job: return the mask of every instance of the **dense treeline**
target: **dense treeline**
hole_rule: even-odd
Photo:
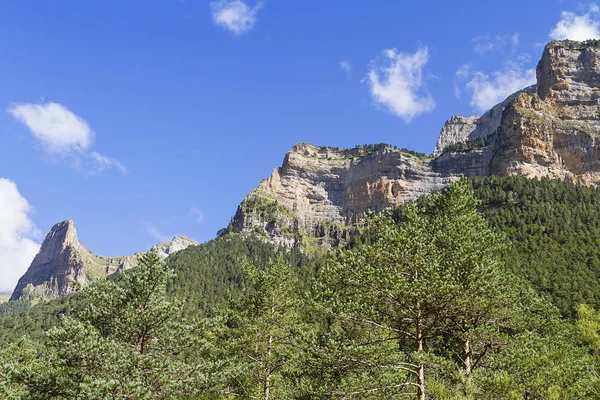
[[[174,254],[168,260],[169,265],[175,270],[176,277],[168,286],[168,291],[183,302],[186,314],[190,315],[194,313],[211,313],[216,307],[225,305],[229,302],[239,300],[243,292],[247,289],[246,278],[243,267],[246,260],[260,268],[266,266],[271,259],[282,257],[306,289],[319,265],[319,260],[309,257],[298,250],[284,250],[259,238],[242,236],[237,234],[228,235]]]
[[[557,180],[545,179],[529,179],[522,176],[504,177],[470,178],[475,195],[481,200],[481,210],[492,226],[505,234],[510,244],[504,259],[507,267],[515,273],[525,277],[541,292],[549,295],[564,315],[574,316],[576,305],[585,302],[600,307],[600,190]]]
[[[600,203],[597,191],[553,181],[516,178],[487,178],[459,182],[442,191],[388,212],[368,216],[362,234],[346,248],[332,251],[317,261],[295,251],[283,250],[258,240],[232,234],[176,254],[165,263],[153,252],[142,257],[139,267],[92,286],[68,298],[22,310],[23,304],[4,306],[3,326],[48,310],[52,314],[37,321],[45,324],[46,335],[17,340],[6,337],[0,352],[0,397],[10,399],[224,399],[243,398],[280,399],[382,399],[393,398],[438,399],[545,399],[600,398],[600,313],[596,311],[594,282],[586,282],[588,291],[569,292],[568,288],[593,279],[590,264],[578,262],[581,252],[592,251],[587,235],[596,235],[595,207]],[[31,320],[14,331],[20,332],[36,322]],[[561,260],[570,263],[557,270]],[[569,216],[559,223],[554,219]]]

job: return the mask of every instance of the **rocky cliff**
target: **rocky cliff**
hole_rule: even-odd
[[[501,103],[498,104],[481,116],[472,116],[466,117],[459,115],[455,115],[448,119],[442,128],[435,147],[433,155],[438,156],[443,153],[447,146],[461,142],[487,136],[496,131],[501,125],[503,111],[520,93],[534,94],[536,91],[536,85],[532,85],[518,92],[511,95]]]
[[[43,298],[50,299],[64,295],[74,290],[78,287],[83,287],[98,279],[109,275],[117,271],[132,268],[137,264],[137,255],[118,257],[104,257],[93,254],[79,241],[73,221],[69,220],[55,224],[45,237],[40,249],[27,271],[20,279],[12,295],[10,300]],[[170,254],[198,243],[186,237],[176,237],[171,241],[157,244],[157,250],[166,257]]]
[[[322,244],[335,244],[349,235],[345,227],[359,221],[365,211],[380,211],[443,187],[455,178],[436,173],[428,160],[383,144],[340,150],[303,143],[295,145],[285,157],[283,165],[278,168],[242,201],[228,229],[235,232],[253,232],[265,235],[276,242],[290,246],[304,244],[308,241],[316,241]]]
[[[349,237],[356,229],[355,225],[367,210],[379,211],[441,188],[461,176],[474,176],[522,174],[531,177],[550,177],[596,186],[600,181],[600,146],[598,139],[600,132],[600,52],[597,42],[556,41],[547,44],[537,68],[537,84],[512,95],[480,117],[454,116],[448,120],[442,130],[431,158],[406,153],[387,145],[364,146],[346,150],[303,144],[295,145],[285,157],[282,166],[277,169],[243,200],[229,226],[227,231],[260,234],[271,240],[290,246],[313,244],[335,245]]]
[[[494,150],[490,173],[499,175],[522,174],[534,177],[545,177],[569,180],[574,183],[597,185],[600,181],[600,91],[600,50],[596,41],[588,42],[560,41],[547,44],[537,70],[538,89],[536,95],[521,94],[509,104],[503,115],[498,142]]]

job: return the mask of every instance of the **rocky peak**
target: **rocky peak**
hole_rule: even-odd
[[[429,192],[440,189],[452,179],[436,174],[427,160],[384,144],[361,146],[344,150],[302,143],[294,146],[287,154],[281,167],[274,170],[271,176],[261,182],[258,187],[247,196],[240,206],[228,229],[229,231],[258,233],[278,243],[293,246],[316,240],[323,244],[336,243],[350,234],[344,227],[361,219],[364,212],[371,210],[379,211]]]
[[[78,251],[85,248],[78,238],[76,229],[73,220],[67,220],[56,224],[51,228],[50,232],[46,235],[42,244],[41,249],[36,258],[41,263],[47,262],[54,258],[61,253],[68,247]]]
[[[86,286],[97,279],[105,277],[118,271],[131,268],[137,265],[137,256],[107,257],[95,255],[91,252],[79,241],[73,221],[69,220],[55,224],[44,238],[40,249],[27,271],[20,279],[10,300],[43,298],[50,299],[62,296],[80,287]],[[182,236],[177,236],[172,241],[162,242],[157,245],[159,252],[166,257],[175,252],[198,243],[192,239]]]
[[[491,173],[499,175],[521,174],[533,177],[545,177],[568,180],[574,183],[597,186],[600,182],[600,51],[597,41],[577,42],[567,40],[550,42],[545,48],[541,59],[537,67],[537,94],[521,94],[507,108],[503,115],[500,133],[491,165]]]
[[[187,248],[187,247],[200,244],[198,242],[186,236],[175,236],[171,241],[167,241],[158,243],[156,247],[159,252],[159,254],[165,257],[169,256],[169,255]]]
[[[598,109],[600,94],[600,48],[597,41],[577,42],[568,40],[551,42],[545,47],[542,58],[537,67],[536,72],[538,83],[537,95],[549,105],[559,108],[563,117],[571,118],[576,115],[580,119],[598,119]]]

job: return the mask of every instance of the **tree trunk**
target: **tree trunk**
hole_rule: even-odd
[[[417,396],[418,400],[425,400],[425,383],[424,370],[424,366],[420,360],[417,373],[418,379],[417,386],[418,384]],[[420,318],[417,318],[417,329],[416,333],[417,339],[417,347],[418,353],[423,353],[423,333],[422,328],[420,322]]]
[[[463,341],[463,354],[464,372],[466,377],[469,377],[471,373],[472,368],[471,361],[471,350],[470,341],[471,340],[467,339]]]
[[[272,350],[272,344],[273,338],[271,334],[270,333],[268,337],[267,360],[265,368],[264,391],[264,400],[269,400],[270,392],[270,380],[271,370],[270,365]]]

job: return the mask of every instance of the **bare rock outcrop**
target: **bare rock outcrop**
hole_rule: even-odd
[[[256,190],[250,193],[241,204],[228,229],[235,232],[254,232],[265,235],[275,242],[290,246],[302,244],[315,239],[324,241],[332,236],[345,235],[344,227],[359,221],[365,211],[380,211],[442,188],[455,178],[442,176],[434,171],[429,161],[386,145],[364,146],[346,150],[341,150],[302,143],[294,146],[286,156],[282,166],[274,170],[270,177],[262,181]]]
[[[346,241],[357,231],[365,212],[372,211],[378,212],[442,188],[461,176],[516,175],[562,179],[586,185],[600,185],[600,42],[555,41],[547,44],[537,68],[537,85],[521,90],[479,117],[453,116],[442,129],[433,158],[382,144],[363,146],[345,150],[302,143],[293,146],[284,159],[282,166],[278,168],[242,201],[226,231],[260,235],[266,239],[289,247],[317,245],[336,246]],[[20,281],[13,295],[13,299],[34,295],[54,298],[73,290],[72,281],[84,286],[97,278],[135,265],[135,256],[110,258],[93,255],[78,241],[72,221],[65,221],[52,228],[30,268]],[[159,244],[158,248],[165,256],[195,243],[190,238],[176,237],[173,241]],[[447,145],[462,143],[462,145],[449,150]]]
[[[55,224],[45,237],[40,249],[27,271],[20,279],[9,300],[44,298],[50,299],[62,296],[79,288],[84,287],[98,279],[112,274],[117,271],[132,268],[137,265],[137,255],[117,257],[105,257],[96,255],[91,252],[79,241],[73,221],[69,220]],[[191,239],[184,237],[176,237],[171,241],[157,244],[158,251],[165,256],[197,243]]]
[[[472,140],[479,137],[485,137],[495,132],[500,126],[503,112],[506,108],[519,94],[524,93],[533,94],[536,90],[536,85],[532,85],[509,96],[508,98],[480,116],[474,116],[464,117],[460,115],[455,115],[448,119],[442,128],[434,150],[434,156],[440,156],[448,146],[454,144],[468,140]]]
[[[186,236],[175,236],[172,240],[158,243],[155,247],[161,256],[166,257],[172,254],[179,251],[183,250],[191,246],[198,245],[199,243],[193,239]]]
[[[522,174],[527,176],[556,178],[587,185],[599,185],[600,178],[600,51],[595,42],[556,41],[547,45],[537,68],[538,91],[536,95],[520,94],[509,106],[504,114],[497,146],[491,165],[491,173],[498,175]]]

